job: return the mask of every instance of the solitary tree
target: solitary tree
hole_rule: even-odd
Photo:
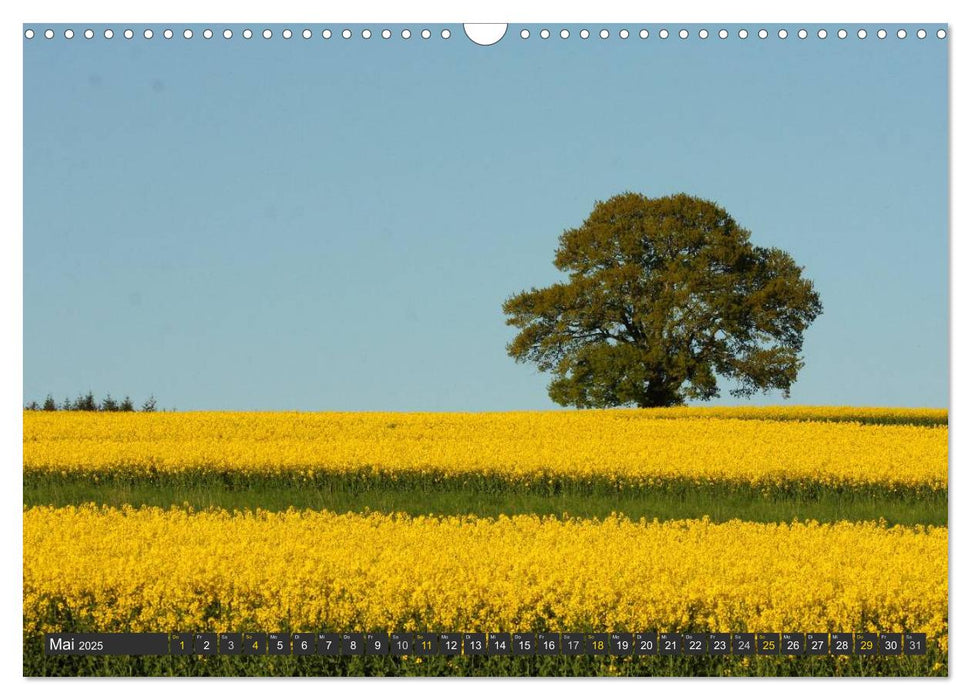
[[[679,405],[688,399],[709,400],[719,395],[718,375],[735,382],[734,397],[778,388],[787,397],[802,365],[803,332],[823,310],[818,294],[789,254],[779,249],[754,246],[749,241],[750,232],[740,227],[718,204],[684,194],[651,199],[640,194],[626,193],[598,203],[581,227],[563,231],[555,255],[554,266],[569,275],[569,281],[518,293],[503,302],[507,323],[521,330],[506,350],[518,362],[535,362],[540,370],[554,373],[547,391],[554,402],[583,408],[628,405],[651,407]]]

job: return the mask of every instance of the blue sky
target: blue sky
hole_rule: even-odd
[[[234,39],[203,39],[198,24],[193,39],[154,36],[129,40],[101,37],[65,39],[24,40],[24,401],[92,391],[141,399],[153,392],[165,408],[196,409],[396,410],[510,410],[554,408],[545,391],[549,378],[505,355],[513,334],[499,308],[509,294],[561,279],[551,262],[559,233],[582,222],[596,201],[628,189],[658,196],[682,191],[716,200],[751,232],[754,243],[787,249],[817,286],[826,311],[806,333],[805,362],[790,403],[943,407],[948,402],[947,305],[947,40],[892,37],[842,40],[797,39],[792,25],[787,39],[737,39],[659,39],[654,26],[649,39],[607,39],[554,38],[521,40],[517,24],[495,47],[475,47],[455,25],[450,40],[417,38],[323,40],[316,24],[312,40],[272,38]],[[780,403],[778,393],[751,402]]]

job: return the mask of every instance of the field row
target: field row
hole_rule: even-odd
[[[113,506],[143,506],[284,511],[290,508],[353,512],[400,512],[412,515],[475,515],[485,517],[522,514],[602,518],[619,512],[633,519],[687,519],[707,517],[714,522],[738,519],[756,522],[832,521],[885,521],[890,524],[948,524],[947,491],[938,489],[892,489],[877,485],[843,489],[793,483],[771,488],[732,483],[699,483],[671,480],[650,487],[622,488],[612,482],[577,482],[564,479],[527,484],[491,479],[436,478],[418,475],[392,480],[376,477],[317,474],[312,478],[289,476],[265,477],[242,473],[223,474],[201,471],[138,477],[109,474],[64,476],[33,472],[23,476],[23,504],[64,506],[91,503]]]
[[[547,420],[556,415],[561,421],[588,420],[626,422],[663,419],[727,419],[773,421],[826,422],[845,422],[881,425],[948,426],[948,410],[936,408],[901,408],[838,406],[797,406],[703,406],[638,409],[624,408],[544,411],[467,412],[231,412],[240,418],[284,415],[299,423],[314,422],[321,417],[338,418],[345,420],[378,418],[423,423],[432,420],[446,420],[454,418],[465,421],[471,418],[486,420],[515,417],[523,418],[542,416]],[[224,415],[228,412],[177,412],[167,416]],[[90,411],[64,411],[57,415],[91,416],[96,414]],[[54,412],[24,411],[25,416],[52,416]]]
[[[948,429],[945,425],[928,426],[842,422],[717,418],[655,419],[653,411],[603,411],[472,414],[211,413],[153,414],[52,413],[24,412],[24,469],[27,474],[146,477],[204,472],[312,479],[325,475],[399,482],[448,479],[512,482],[518,484],[605,483],[614,488],[651,488],[672,481],[699,484],[728,483],[768,489],[859,488],[942,490],[947,489]],[[711,415],[733,414],[727,409]]]
[[[24,626],[28,635],[70,627],[74,631],[218,631],[241,630],[320,631],[431,630],[498,631],[644,631],[745,631],[788,630],[925,632],[931,647],[947,652],[947,528],[938,527],[887,527],[875,523],[793,524],[784,525],[700,520],[651,522],[612,517],[601,520],[560,519],[525,516],[490,518],[353,514],[337,515],[326,511],[246,512],[43,506],[24,509]]]
[[[24,674],[34,676],[436,676],[557,676],[572,677],[595,676],[814,676],[825,677],[858,676],[948,676],[948,656],[933,648],[927,655],[901,657],[857,656],[796,657],[790,656],[717,657],[663,656],[610,658],[585,656],[567,657],[421,657],[365,656],[343,657],[301,656],[290,657],[264,656],[190,656],[172,657],[142,656],[106,657],[78,656],[49,656],[42,652],[42,636],[25,634]]]

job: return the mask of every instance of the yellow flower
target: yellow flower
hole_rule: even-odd
[[[765,524],[737,521],[715,524],[706,519],[648,522],[613,516],[600,520],[517,517],[410,517],[399,514],[336,514],[324,511],[244,512],[85,507],[35,507],[24,510],[24,631],[54,631],[67,623],[101,631],[357,630],[554,631],[858,631],[867,630],[924,632],[946,650],[948,606],[947,527],[888,527],[875,522]]]
[[[772,490],[790,485],[872,486],[942,490],[947,488],[948,439],[947,412],[934,409],[791,408],[698,408],[488,413],[164,413],[24,412],[23,452],[25,473],[143,476],[210,472],[311,479],[320,475],[376,477],[394,482],[410,478],[481,477],[525,484],[571,481],[611,483],[615,488],[648,487],[675,479],[700,484],[731,482]]]

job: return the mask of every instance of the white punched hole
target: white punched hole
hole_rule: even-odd
[[[939,29],[936,34],[937,38],[940,39],[945,39],[947,35],[947,31],[943,29]]]
[[[568,39],[570,35],[569,31],[565,28],[561,30],[560,35],[561,39]]]
[[[825,29],[819,29],[817,33],[817,37],[820,39],[826,39],[827,37],[827,33]]]
[[[858,30],[857,35],[860,40],[864,39],[868,36],[866,30],[862,28]]]
[[[47,29],[44,34],[45,38],[49,40],[54,38],[55,34],[53,30],[51,29]]]
[[[721,29],[718,33],[719,38],[724,40],[728,38],[729,32],[725,29]]]
[[[505,35],[508,26],[507,24],[485,23],[471,23],[463,25],[466,36],[474,43],[481,46],[490,46],[499,42]],[[543,30],[547,34],[542,38],[547,38],[549,34],[548,30]]]
[[[659,38],[663,39],[667,39],[669,37],[669,33],[667,29],[662,28],[659,32],[658,34]]]
[[[601,39],[605,39],[609,38],[609,31],[606,29],[602,29],[599,34],[599,35]]]
[[[502,24],[470,24],[465,26],[467,35],[476,43],[482,45],[490,45],[496,43],[504,36],[508,25]],[[87,40],[95,39],[96,31],[90,28],[80,31],[69,28],[63,31],[63,38],[70,40],[82,35]],[[23,35],[27,40],[42,36],[50,40],[56,37],[55,29],[39,31],[32,28],[26,28]],[[167,28],[160,32],[160,37],[169,40],[174,39],[178,30]],[[142,37],[148,41],[156,38],[155,29],[145,27],[142,31]],[[185,27],[181,32],[183,39],[190,40],[196,36],[194,30]],[[121,31],[123,37],[131,41],[135,36],[136,32],[132,27]],[[289,40],[295,36],[294,29],[286,28],[279,33],[283,38]],[[215,31],[209,27],[201,31],[201,36],[208,40],[215,37]],[[258,31],[265,40],[273,39],[273,30],[266,28]],[[109,27],[101,31],[104,39],[114,39],[115,31]],[[234,30],[225,27],[221,35],[227,40],[234,38]],[[242,38],[249,39],[254,38],[254,30],[247,28],[241,31]],[[308,40],[314,36],[311,29],[298,30],[301,36]],[[451,39],[452,31],[446,28],[440,31],[441,39]],[[581,29],[578,35],[585,40],[591,37],[590,29]],[[433,31],[427,29],[422,29],[421,36],[425,39],[431,39]],[[373,36],[371,29],[364,29],[361,36],[367,40]],[[382,37],[388,39],[392,37],[392,31],[387,29],[381,32]],[[328,39],[332,36],[331,30],[326,29],[322,31],[323,38]],[[564,29],[559,33],[564,39],[569,38],[571,31]],[[601,38],[609,38],[609,31],[603,28],[600,32]],[[346,38],[352,38],[351,30],[345,29],[341,34]],[[629,37],[629,31],[625,29],[618,34],[625,39]],[[530,36],[529,30],[523,29],[521,35],[524,39]],[[411,32],[407,29],[402,32],[403,38],[410,38]],[[542,30],[541,35],[547,39],[550,35],[549,30]],[[641,37],[647,38],[647,30],[641,30]]]
[[[582,29],[579,33],[580,38],[584,40],[588,39],[590,34],[588,30],[586,29]]]
[[[649,36],[649,31],[646,29],[641,29],[639,32],[639,37],[642,39],[647,39]]]
[[[916,33],[917,38],[920,39],[925,39],[927,35],[927,34],[926,30],[922,29],[919,29]]]
[[[907,35],[907,34],[906,30],[902,28],[898,30],[897,35],[898,39],[905,39]]]
[[[838,38],[842,40],[847,38],[848,34],[847,30],[840,28],[837,33]]]
[[[884,29],[879,29],[877,32],[877,37],[882,40],[886,38],[887,36],[887,31]]]
[[[805,29],[800,29],[797,34],[798,38],[803,40],[807,38],[808,36],[808,31]]]
[[[739,30],[738,35],[740,39],[746,39],[748,36],[748,31],[744,28]]]
[[[698,34],[699,38],[703,39],[703,40],[708,38],[709,37],[709,33],[707,29],[701,29]]]
[[[765,29],[760,29],[758,33],[758,37],[763,40],[767,38],[768,36],[768,31]]]
[[[687,39],[689,35],[689,32],[685,29],[683,29],[679,31],[679,37],[683,40]]]
[[[540,31],[540,37],[545,40],[549,38],[550,36],[550,31],[545,28]]]
[[[34,38],[35,34],[34,30],[28,28],[24,33],[25,38],[29,40]]]
[[[529,38],[530,34],[529,30],[527,29],[522,29],[520,33],[521,38],[525,40]]]
[[[411,31],[408,29],[403,29],[401,33],[401,37],[404,39],[410,39],[411,35]]]
[[[619,33],[620,38],[626,40],[629,36],[629,31],[626,29],[621,29]]]
[[[781,29],[778,31],[778,35],[779,39],[785,39],[788,37],[788,33],[786,29]]]

